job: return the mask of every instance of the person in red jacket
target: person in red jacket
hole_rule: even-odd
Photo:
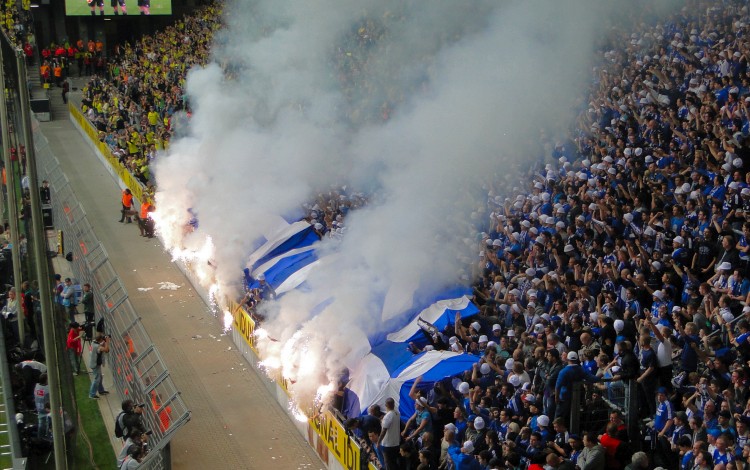
[[[66,347],[68,356],[71,364],[71,369],[75,377],[80,374],[80,360],[82,352],[82,340],[85,334],[83,327],[78,322],[71,322],[66,345]]]
[[[620,461],[620,455],[623,449],[627,444],[617,438],[618,434],[618,424],[611,422],[607,426],[606,433],[600,436],[599,439],[601,445],[605,450],[605,460],[608,469],[616,470],[620,470],[624,468],[626,462]],[[620,454],[617,453],[619,448]]]
[[[24,45],[23,49],[27,64],[27,65],[31,65],[33,62],[34,50],[33,46],[29,43],[28,42]]]

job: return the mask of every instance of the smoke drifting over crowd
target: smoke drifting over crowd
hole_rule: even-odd
[[[600,16],[607,14],[599,2],[391,1],[371,0],[299,2],[278,0],[253,2],[241,0],[230,7],[227,27],[216,45],[214,64],[191,73],[186,88],[194,111],[187,137],[175,141],[156,166],[159,217],[178,226],[186,222],[188,207],[196,213],[201,226],[188,236],[161,231],[169,248],[199,249],[211,237],[216,280],[224,287],[236,282],[254,241],[271,229],[278,215],[290,216],[319,193],[344,185],[369,194],[372,203],[346,217],[347,232],[341,242],[326,240],[322,259],[309,278],[310,291],[289,293],[269,309],[266,330],[280,342],[266,344],[266,354],[279,357],[286,375],[301,384],[309,377],[314,388],[368,351],[366,340],[410,305],[414,290],[434,294],[461,281],[462,272],[477,253],[461,240],[475,235],[473,212],[480,210],[488,189],[517,164],[541,158],[538,148],[527,143],[538,141],[540,128],[563,129],[573,115],[572,104],[590,80],[590,62]],[[332,297],[334,301],[313,319],[308,312]]]

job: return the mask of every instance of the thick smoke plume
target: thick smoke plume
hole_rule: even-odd
[[[194,111],[187,137],[178,140],[156,166],[159,215],[182,224],[190,207],[201,221],[197,231],[189,235],[165,233],[166,243],[198,249],[210,235],[215,248],[213,258],[218,282],[226,287],[238,279],[254,240],[270,231],[277,215],[292,215],[319,194],[343,186],[368,193],[372,203],[346,217],[348,230],[341,242],[326,241],[321,262],[309,279],[310,291],[289,293],[269,309],[266,327],[279,342],[266,344],[266,354],[280,356],[286,374],[302,389],[308,380],[312,391],[344,366],[352,366],[368,349],[365,337],[378,332],[386,321],[398,323],[398,314],[410,305],[414,290],[434,295],[452,284],[468,282],[461,271],[476,252],[461,240],[474,235],[472,212],[480,211],[487,189],[516,166],[543,158],[537,145],[540,129],[564,129],[574,115],[572,106],[590,80],[590,60],[600,18],[607,12],[600,2],[393,1],[373,0],[332,1],[238,0],[229,9],[227,27],[216,43],[214,63],[189,75],[187,90]],[[335,300],[312,319],[310,313],[330,298]]]

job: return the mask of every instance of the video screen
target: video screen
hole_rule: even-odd
[[[107,17],[120,16],[172,15],[172,0],[65,0],[66,12],[67,16],[103,16]]]

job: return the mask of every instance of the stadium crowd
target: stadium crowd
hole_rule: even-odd
[[[205,64],[208,60],[213,34],[221,25],[221,4],[211,4],[153,36],[147,36],[133,44],[128,43],[113,50],[107,73],[95,75],[83,89],[82,110],[98,131],[101,140],[106,143],[124,166],[146,186],[153,181],[149,166],[159,151],[166,149],[174,129],[173,116],[179,112],[189,112],[183,90],[187,73],[191,67]]]
[[[6,0],[0,3],[0,15],[1,19],[0,27],[8,38],[15,46],[20,48],[27,43],[33,43],[34,39],[33,28],[33,21],[30,12],[19,7],[18,1],[10,0]]]
[[[415,353],[435,348],[479,356],[479,363],[460,377],[423,388],[418,380],[410,395],[417,409],[413,416],[388,417],[397,410],[373,408],[367,416],[346,423],[385,468],[538,468],[561,469],[647,468],[714,469],[745,468],[750,456],[750,344],[750,278],[750,156],[747,137],[750,132],[749,13],[743,3],[699,1],[662,21],[646,23],[631,31],[613,30],[609,46],[594,72],[594,82],[574,133],[566,139],[543,141],[552,159],[528,173],[528,187],[490,190],[482,213],[487,216],[484,231],[476,236],[477,256],[473,269],[478,317],[457,320],[442,332],[426,327],[424,344],[412,344]],[[637,402],[627,403],[625,389],[631,387],[638,395]],[[580,399],[573,397],[576,383],[585,384]],[[570,432],[572,414],[577,418],[576,433]]]
[[[593,86],[573,134],[558,141],[541,139],[551,163],[531,169],[528,187],[490,190],[484,207],[485,227],[476,237],[477,257],[472,265],[479,316],[457,320],[441,332],[426,328],[425,343],[412,345],[415,353],[436,348],[479,356],[479,362],[462,376],[425,387],[418,380],[410,395],[417,412],[400,418],[393,400],[346,424],[368,450],[374,463],[387,469],[446,468],[651,469],[658,465],[689,470],[745,468],[750,457],[750,302],[750,140],[750,71],[748,67],[750,15],[742,1],[695,1],[662,21],[633,21],[633,31],[614,30],[594,74]],[[145,183],[149,182],[148,162],[169,145],[174,112],[189,111],[181,94],[187,69],[208,59],[211,34],[219,25],[220,7],[212,6],[157,36],[116,51],[108,77],[94,77],[84,91],[83,111],[124,164]],[[345,212],[366,202],[364,196],[332,191],[307,207],[307,218],[321,235],[341,236]],[[625,400],[629,387],[637,392],[637,407]],[[574,399],[575,383],[586,383],[581,399]],[[370,36],[360,28],[356,31],[365,43]]]

